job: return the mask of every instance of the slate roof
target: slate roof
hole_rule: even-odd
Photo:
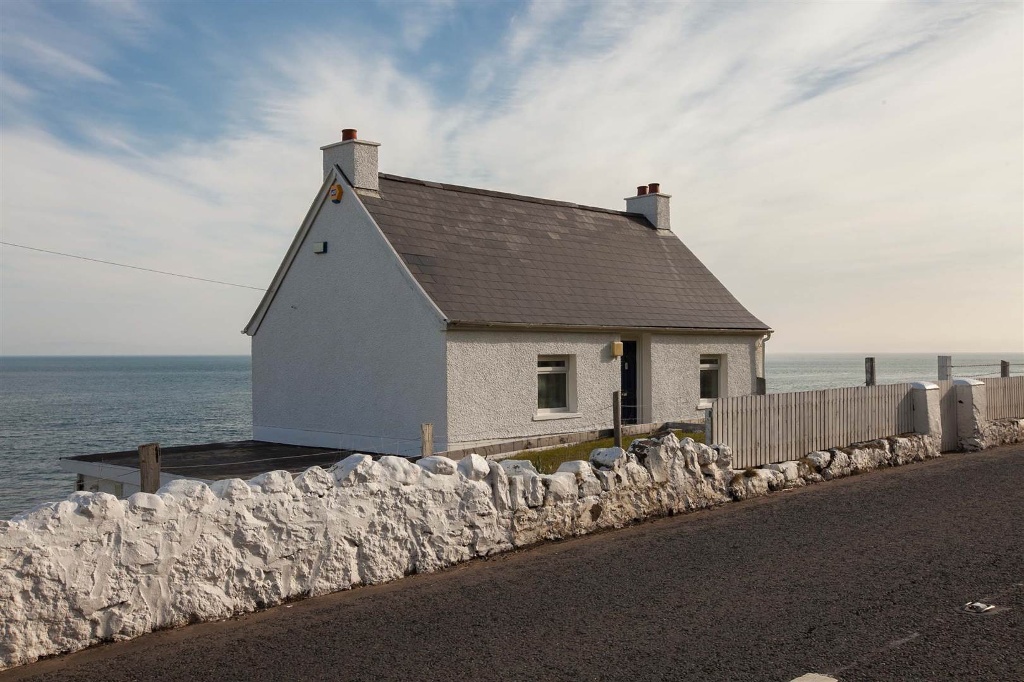
[[[769,330],[767,326],[746,310],[674,233],[656,230],[644,216],[592,207],[380,174],[380,197],[359,197],[414,276],[451,323],[643,328],[744,329]]]

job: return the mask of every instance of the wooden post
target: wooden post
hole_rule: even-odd
[[[704,443],[710,446],[713,441],[713,410],[709,408],[704,410],[705,417],[704,426],[704,430],[705,438]]]
[[[614,447],[622,448],[622,435],[621,400],[621,391],[613,391],[613,415]]]
[[[938,380],[942,381],[952,379],[952,356],[938,356]]]
[[[160,460],[161,452],[159,443],[149,443],[138,446],[141,491],[145,493],[156,493],[160,486]]]
[[[421,457],[428,457],[433,455],[433,448],[432,433],[433,427],[432,423],[421,423]]]
[[[1000,377],[1005,378],[1010,377],[1010,362],[1004,360],[1000,362]]]
[[[866,379],[865,384],[867,386],[876,386],[876,376],[875,357],[865,357],[865,375]]]

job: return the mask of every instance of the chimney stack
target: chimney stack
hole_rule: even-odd
[[[340,167],[346,178],[357,192],[379,196],[378,163],[378,143],[358,139],[357,129],[343,129],[341,141],[321,147],[323,154],[323,169],[325,178],[336,165]]]
[[[651,183],[637,187],[637,195],[626,199],[626,212],[644,215],[658,230],[670,230],[669,200],[671,196],[666,194],[662,194],[660,190],[660,183]]]

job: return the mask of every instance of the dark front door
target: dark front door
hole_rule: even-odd
[[[622,423],[627,424],[634,424],[638,423],[639,408],[638,393],[637,341],[623,340],[623,354],[621,358],[621,383]]]

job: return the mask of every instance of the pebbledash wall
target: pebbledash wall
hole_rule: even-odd
[[[730,448],[677,440],[674,435],[634,441],[628,453],[616,448],[594,450],[589,461],[566,462],[552,475],[539,475],[529,462],[512,460],[496,463],[471,454],[458,462],[436,455],[413,463],[404,458],[352,455],[327,470],[315,466],[294,478],[281,470],[246,481],[232,478],[209,485],[191,480],[172,481],[155,494],[137,493],[124,501],[105,493],[79,493],[0,523],[0,668],[27,663],[47,655],[77,650],[102,641],[128,639],[156,629],[218,619],[271,606],[286,600],[388,581],[545,540],[564,538],[667,514],[689,511],[793,487],[939,456],[940,428],[934,390],[920,390],[920,433],[886,438],[810,454],[798,460],[735,471]],[[979,446],[1024,441],[1024,419],[975,422]]]
[[[611,343],[628,337],[638,340],[639,382],[639,422],[658,423],[685,420],[701,421],[699,372],[701,354],[721,357],[720,384],[721,396],[748,395],[756,390],[756,376],[761,376],[759,335],[646,333],[633,336],[617,332],[447,331],[448,447],[458,450],[488,441],[610,428],[612,393],[620,388],[620,360],[612,355]],[[575,390],[570,389],[571,404],[568,414],[537,414],[537,358],[541,355],[568,355],[574,361],[569,373]]]

